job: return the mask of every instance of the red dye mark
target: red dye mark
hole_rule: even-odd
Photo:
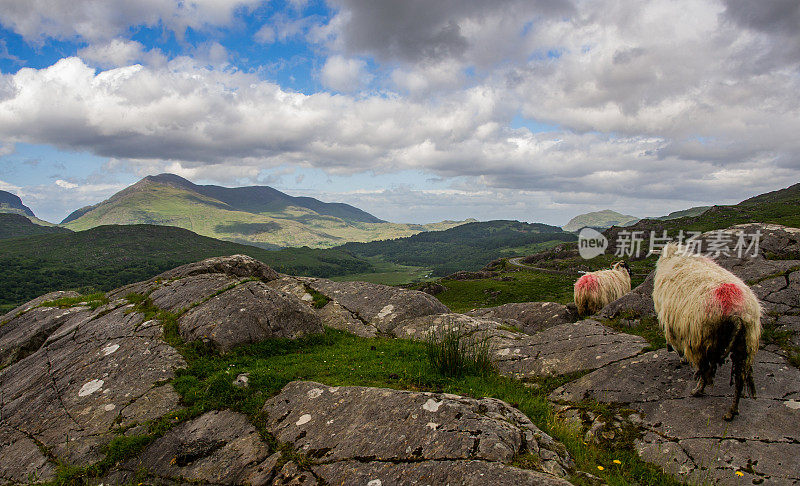
[[[714,291],[713,298],[721,307],[724,315],[729,315],[740,309],[744,301],[744,295],[741,289],[737,285],[730,283],[725,283],[718,286]]]
[[[599,288],[599,281],[595,275],[588,274],[579,278],[575,285],[575,288],[581,290],[594,291]]]

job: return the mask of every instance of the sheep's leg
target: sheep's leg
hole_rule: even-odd
[[[707,385],[706,378],[706,373],[700,368],[694,376],[699,379],[696,386],[691,393],[691,396],[698,397],[704,395],[704,389]]]
[[[742,393],[744,386],[744,378],[742,370],[737,369],[734,376],[735,380],[735,391],[734,400],[732,405],[730,409],[722,418],[727,421],[731,421],[735,416],[739,414],[738,406]],[[739,368],[738,365],[734,367]]]

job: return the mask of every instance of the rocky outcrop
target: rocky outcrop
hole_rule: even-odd
[[[405,320],[450,311],[435,298],[423,292],[362,282],[336,282],[324,279],[293,277],[285,277],[269,283],[269,286],[293,296],[306,303],[309,307],[313,307],[313,297],[308,290],[320,293],[330,300],[325,306],[315,310],[326,326],[347,331],[363,337],[373,337],[380,333],[390,333],[392,329]]]
[[[57,299],[77,296],[77,292],[51,292],[13,310],[0,318],[0,368],[4,367],[27,356],[38,349],[52,332],[78,312],[84,311],[88,308],[82,307],[65,309],[49,306],[38,307],[44,303]]]
[[[516,484],[509,481],[525,480],[535,484],[569,484],[560,479],[573,468],[573,463],[563,446],[541,431],[524,415],[504,402],[491,398],[475,399],[446,394],[423,393],[364,387],[333,387],[313,382],[292,382],[265,404],[264,410],[268,415],[266,427],[279,441],[290,444],[315,462],[310,470],[329,484],[352,484],[356,481],[372,484],[404,484],[430,481],[432,477],[461,481],[485,464],[480,484]],[[507,466],[516,456],[529,452],[540,458],[540,471],[527,471]]]
[[[137,457],[128,461],[106,478],[105,482],[113,484],[125,484],[143,475],[150,479],[171,480],[178,482],[199,482],[207,484],[232,485],[240,484],[267,485],[276,474],[275,470],[280,454],[271,454],[269,447],[255,428],[244,415],[224,410],[209,412],[197,418],[179,425],[152,443]]]
[[[605,319],[614,319],[622,316],[633,319],[640,319],[644,317],[649,317],[654,318],[656,314],[652,297],[654,276],[656,272],[652,271],[647,277],[642,284],[639,285],[630,292],[615,301],[610,303],[598,312],[598,317]]]
[[[758,399],[742,398],[739,415],[733,422],[725,422],[721,418],[732,401],[733,387],[729,385],[730,362],[719,369],[714,386],[706,389],[707,396],[698,398],[688,396],[695,383],[691,367],[680,363],[676,355],[663,349],[608,365],[554,391],[550,398],[560,402],[578,402],[588,399],[611,404],[622,404],[639,412],[631,417],[642,435],[635,445],[643,459],[661,465],[665,470],[691,482],[710,482],[733,483],[737,471],[743,474],[741,481],[756,484],[767,480],[769,484],[797,484],[800,480],[800,429],[797,425],[800,418],[800,370],[789,365],[781,356],[761,350],[753,367]]]
[[[174,349],[163,342],[160,323],[144,320],[142,314],[135,313],[132,305],[117,301],[93,311],[85,308],[74,309],[34,352],[0,371],[2,434],[14,443],[0,455],[2,468],[16,467],[13,477],[36,475],[42,479],[52,478],[52,468],[41,465],[51,459],[42,452],[46,450],[52,457],[72,464],[87,465],[103,457],[103,447],[115,434],[113,430],[129,408],[139,406],[139,400],[147,400],[149,407],[164,410],[178,408],[177,394],[154,395],[150,392],[164,381],[172,378],[176,369],[186,364]],[[15,319],[25,319],[25,313]]]
[[[589,371],[619,360],[638,354],[649,345],[645,339],[615,331],[595,321],[589,320],[558,325],[533,335],[525,334],[492,319],[479,318],[458,314],[440,314],[405,321],[393,331],[396,336],[416,340],[427,340],[431,336],[440,336],[442,332],[451,331],[464,335],[464,339],[487,339],[500,373],[519,378],[555,376],[581,371]]]
[[[245,279],[256,279],[266,282],[277,279],[281,276],[266,264],[246,255],[231,255],[233,256],[215,257],[206,259],[201,261],[180,266],[162,273],[146,281],[131,284],[112,291],[108,294],[110,299],[123,298],[130,293],[149,294],[161,286],[166,290],[175,290],[169,288],[170,281],[184,279],[188,277],[209,276],[210,281],[205,284],[211,286],[220,282],[233,282]],[[178,308],[175,303],[163,302],[161,307],[173,310]],[[199,282],[204,282],[204,279],[194,279],[186,282],[193,282],[192,288]],[[185,300],[190,304],[197,300],[188,295]],[[207,292],[198,289],[199,293]]]
[[[322,320],[303,303],[269,287],[261,281],[248,281],[209,299],[194,307],[180,317],[178,323],[180,334],[186,340],[203,340],[222,352],[227,352],[234,346],[246,343],[251,343],[274,337],[295,338],[323,331]]]
[[[373,326],[381,332],[388,333],[399,323],[407,319],[446,312],[450,312],[448,308],[432,296],[422,292],[363,282],[338,282],[322,279],[314,279],[307,284],[316,291],[321,293],[339,304],[364,322]]]
[[[498,320],[508,325],[517,327],[527,334],[534,334],[550,327],[575,321],[577,317],[567,306],[552,302],[527,302],[525,303],[510,303],[495,307],[471,310],[467,315]]]

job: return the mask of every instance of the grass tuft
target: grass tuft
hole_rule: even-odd
[[[458,377],[466,375],[488,375],[494,371],[494,366],[491,360],[491,346],[489,336],[485,333],[478,332],[474,333],[467,333],[449,327],[437,332],[432,332],[425,343],[428,360],[436,371],[444,376],[453,377]]]

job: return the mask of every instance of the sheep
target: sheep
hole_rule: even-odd
[[[610,269],[587,273],[580,277],[574,284],[574,300],[579,315],[594,314],[608,304],[620,298],[631,290],[630,268],[625,261],[618,261]]]
[[[685,248],[675,243],[670,243],[664,247],[657,263],[654,281],[653,299],[659,322],[669,347],[676,351],[682,359],[691,363],[696,370],[695,377],[698,381],[691,396],[703,396],[705,387],[712,384],[717,366],[723,364],[730,352],[732,362],[731,385],[735,384],[735,394],[732,406],[723,418],[729,422],[739,413],[738,407],[743,388],[746,383],[751,398],[756,398],[752,367],[758,349],[761,332],[761,305],[754,293],[742,280],[707,257],[687,254]]]

